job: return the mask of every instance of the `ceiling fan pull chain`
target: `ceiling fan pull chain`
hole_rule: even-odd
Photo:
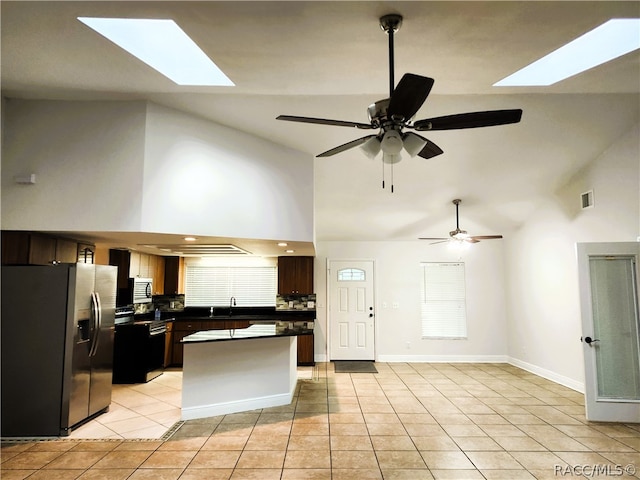
[[[391,193],[395,192],[394,191],[394,186],[393,173],[394,165],[392,162],[391,167]]]

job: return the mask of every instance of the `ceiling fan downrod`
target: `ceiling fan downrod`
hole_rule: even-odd
[[[388,14],[380,18],[380,28],[387,33],[389,37],[389,95],[391,96],[395,88],[394,73],[394,35],[400,28],[402,24],[402,16],[397,14]]]
[[[458,207],[461,202],[461,200],[459,199],[455,199],[451,202],[456,206],[456,231],[459,231],[459,213],[458,211],[459,207]]]

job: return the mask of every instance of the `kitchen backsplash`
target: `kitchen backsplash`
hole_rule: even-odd
[[[316,294],[310,294],[302,295],[300,294],[285,294],[276,296],[276,311],[315,311],[316,307]]]
[[[185,298],[185,294],[176,294],[172,295],[153,295],[153,305],[161,311],[172,312],[180,311],[184,310]]]

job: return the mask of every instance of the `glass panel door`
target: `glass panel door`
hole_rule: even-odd
[[[592,344],[595,356],[597,383],[597,398],[611,400],[640,400],[640,341],[638,321],[638,307],[635,286],[635,258],[631,256],[590,256],[589,261],[591,284],[594,336]]]

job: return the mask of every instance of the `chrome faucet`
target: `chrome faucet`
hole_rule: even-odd
[[[235,297],[232,296],[230,299],[229,310],[229,316],[233,315],[232,314],[232,307],[235,306],[236,306],[236,301]]]
[[[214,306],[211,306],[210,309],[210,318],[213,318],[214,316]]]

